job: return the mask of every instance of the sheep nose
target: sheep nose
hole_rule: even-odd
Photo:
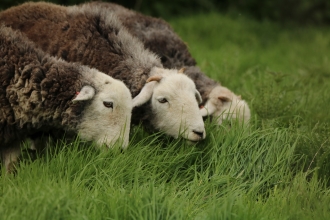
[[[194,133],[200,137],[202,140],[204,132],[200,132],[200,131],[193,130],[193,134]]]

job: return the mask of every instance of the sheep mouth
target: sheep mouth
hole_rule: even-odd
[[[188,137],[182,136],[182,138],[186,140],[188,143],[195,144],[202,141],[203,139],[204,141],[204,137]]]

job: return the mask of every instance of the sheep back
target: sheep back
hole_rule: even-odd
[[[139,93],[146,81],[151,68],[155,66],[162,67],[160,60],[155,54],[145,49],[142,43],[136,38],[130,35],[121,23],[116,17],[109,14],[107,10],[101,7],[90,7],[87,5],[79,6],[65,7],[49,3],[42,2],[36,3],[30,2],[14,7],[8,9],[0,13],[0,21],[6,25],[23,32],[28,38],[34,42],[44,51],[54,56],[60,57],[69,62],[79,62],[97,69],[111,76],[124,82],[129,88],[133,97]]]
[[[72,104],[71,101],[75,94],[81,87],[83,83],[80,79],[80,68],[46,55],[40,50],[36,49],[31,42],[19,33],[15,32],[9,28],[0,25],[0,131],[0,139],[1,147],[5,147],[6,144],[18,139],[21,140],[25,137],[41,130],[46,131],[54,127],[59,129],[64,128],[68,130],[73,130],[78,122],[83,108],[82,103]]]
[[[196,66],[196,61],[190,53],[187,45],[175,32],[168,22],[162,19],[153,17],[128,9],[117,4],[97,1],[85,3],[82,5],[90,5],[90,7],[99,7],[106,8],[108,12],[116,14],[122,23],[132,35],[136,37],[141,41],[142,41],[145,47],[155,53],[159,56],[164,67],[169,69],[174,68],[178,69],[184,67],[185,71],[184,73],[190,77],[195,83],[198,90],[201,94],[204,104],[207,100],[211,90],[220,84],[207,76]]]

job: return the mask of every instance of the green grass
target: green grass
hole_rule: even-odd
[[[330,72],[329,54],[330,44],[330,30],[325,28],[301,27],[281,27],[276,24],[267,22],[259,23],[242,16],[226,16],[215,14],[208,14],[169,21],[187,43],[202,70],[247,100],[252,109],[252,120],[250,128],[235,124],[229,129],[225,126],[217,126],[210,121],[206,121],[207,131],[207,139],[196,145],[190,145],[182,140],[174,140],[159,134],[148,135],[142,128],[136,127],[132,129],[132,140],[128,149],[123,153],[116,149],[104,152],[100,152],[92,147],[77,141],[71,144],[59,144],[35,160],[24,159],[15,175],[5,175],[4,170],[0,178],[0,219],[252,219],[330,219],[330,191],[328,185],[330,162],[329,130]]]

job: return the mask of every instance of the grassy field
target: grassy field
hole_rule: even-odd
[[[100,152],[89,146],[78,141],[71,144],[59,144],[50,151],[34,160],[27,159],[22,162],[16,175],[0,175],[0,219],[254,219],[330,219],[330,146],[329,142],[330,104],[330,29],[322,27],[282,27],[270,22],[257,22],[241,15],[229,15],[210,14],[172,20],[169,22],[189,46],[192,53],[203,71],[247,100],[251,108],[252,116],[251,124],[248,128],[235,123],[230,130],[225,126],[218,126],[207,120],[207,139],[193,147],[182,140],[174,140],[159,134],[147,134],[142,128],[136,127],[132,128],[131,143],[127,151],[122,153],[117,149],[105,152]]]

